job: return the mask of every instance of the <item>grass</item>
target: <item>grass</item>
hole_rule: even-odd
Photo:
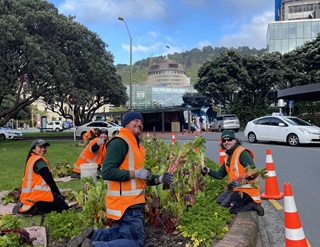
[[[0,143],[0,167],[1,165],[0,174],[1,180],[0,187],[0,191],[7,190],[12,190],[16,187],[21,186],[25,168],[26,158],[30,149],[32,139],[28,140],[18,140],[20,141],[8,140]],[[74,165],[80,153],[83,149],[83,147],[77,147],[74,141],[61,141],[47,140],[52,145],[47,148],[47,152],[45,156],[49,163],[52,170],[57,164],[57,163],[65,161],[73,165]],[[68,182],[57,182],[58,189],[69,188],[77,191],[82,188],[81,180],[75,180]],[[23,133],[26,134],[32,134],[34,135],[29,137],[39,138],[40,137],[53,136],[64,132],[58,133]],[[73,135],[72,131],[70,134]],[[45,134],[45,136],[41,135]]]

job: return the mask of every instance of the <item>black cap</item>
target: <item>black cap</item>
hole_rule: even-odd
[[[50,144],[44,140],[42,139],[36,139],[32,142],[31,147],[31,149],[33,149],[37,146],[41,146],[43,145],[50,146]]]

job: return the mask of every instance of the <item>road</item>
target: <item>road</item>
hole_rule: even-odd
[[[282,193],[284,190],[284,183],[289,182],[291,185],[295,202],[305,235],[311,247],[319,246],[320,240],[320,215],[318,206],[320,205],[320,197],[318,194],[320,170],[320,145],[291,147],[285,144],[267,143],[269,142],[252,144],[247,141],[242,132],[240,132],[235,135],[243,141],[243,146],[248,148],[254,151],[256,164],[259,169],[262,169],[266,167],[266,149],[270,148],[275,168],[279,189]],[[219,163],[219,157],[218,138],[220,137],[220,133],[201,133],[207,140],[206,147],[207,145],[206,153],[209,158]],[[281,218],[284,220],[284,212],[283,209],[277,211]],[[265,181],[261,181],[261,193],[264,192]],[[192,139],[193,137],[184,137],[181,135],[176,138],[178,139]],[[283,207],[283,199],[275,201]]]

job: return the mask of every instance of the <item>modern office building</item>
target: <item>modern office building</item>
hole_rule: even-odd
[[[277,51],[283,54],[288,52],[302,45],[306,42],[315,39],[320,31],[320,0],[275,0],[275,21],[268,24],[267,39],[267,44],[269,52],[273,52]]]

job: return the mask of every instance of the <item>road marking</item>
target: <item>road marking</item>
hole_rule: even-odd
[[[278,210],[283,210],[283,207],[277,202],[275,201],[277,200],[271,199],[267,200]]]

